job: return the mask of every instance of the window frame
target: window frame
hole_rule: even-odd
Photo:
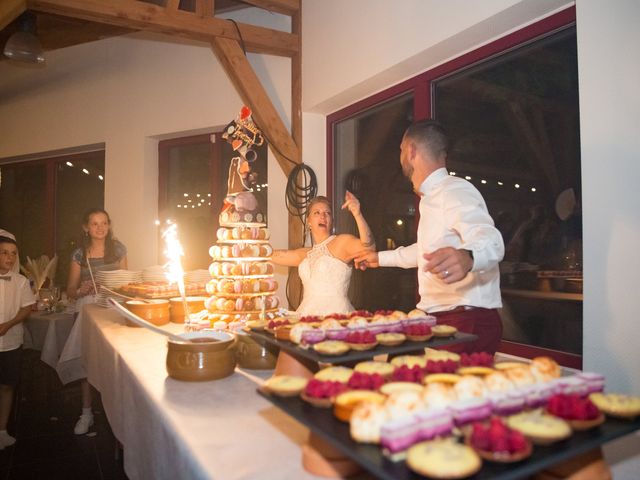
[[[328,198],[333,198],[335,178],[334,136],[336,123],[346,120],[396,96],[413,91],[414,97],[414,117],[416,121],[431,118],[433,114],[432,99],[434,82],[454,73],[521,47],[575,25],[576,21],[576,6],[571,6],[566,9],[486,44],[431,69],[328,115],[326,121],[326,176],[327,180],[326,189]],[[582,356],[561,351],[503,340],[498,351],[510,354],[530,358],[541,355],[549,355],[561,364],[573,368],[582,368]]]

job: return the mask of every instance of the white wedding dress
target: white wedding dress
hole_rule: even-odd
[[[346,313],[354,310],[347,295],[352,272],[352,268],[341,260],[333,256],[328,249],[328,244],[335,238],[334,234],[313,247],[298,267],[299,275],[303,283],[304,293],[302,302],[296,312],[302,315],[324,315],[334,313]]]

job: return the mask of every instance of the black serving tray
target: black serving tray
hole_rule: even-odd
[[[250,335],[257,339],[263,340],[287,352],[316,362],[333,363],[341,363],[364,360],[370,359],[377,355],[388,354],[399,354],[422,350],[426,347],[435,348],[472,341],[478,338],[476,335],[459,332],[450,337],[433,337],[427,341],[420,342],[408,341],[396,346],[385,346],[379,345],[370,350],[362,351],[351,350],[343,355],[323,355],[310,348],[303,348],[292,342],[283,340],[276,339],[273,335],[263,331],[256,331],[250,330]]]
[[[312,430],[317,435],[331,444],[376,477],[385,480],[404,480],[425,478],[409,470],[404,461],[392,462],[383,455],[381,448],[377,446],[357,443],[351,439],[348,424],[337,420],[333,414],[333,410],[314,407],[298,397],[284,398],[269,394],[258,388],[258,393],[288,414]],[[640,418],[633,421],[612,419],[607,419],[602,425],[587,431],[575,432],[567,439],[549,446],[534,446],[532,455],[523,461],[511,464],[501,464],[484,461],[482,468],[472,479],[512,480],[527,477],[557,463],[587,452],[610,441],[640,429]]]

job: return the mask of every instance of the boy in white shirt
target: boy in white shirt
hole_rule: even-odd
[[[35,302],[35,298],[30,288],[28,280],[22,275],[13,270],[18,257],[18,248],[14,239],[4,236],[0,236],[0,450],[15,443],[15,438],[9,435],[6,430],[14,395],[14,389],[19,380],[21,364],[23,336],[23,329],[22,322],[28,318],[32,306]]]

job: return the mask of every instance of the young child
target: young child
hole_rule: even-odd
[[[28,318],[32,306],[35,302],[35,298],[29,286],[29,282],[23,275],[14,272],[13,268],[18,259],[18,248],[15,240],[5,236],[0,236],[0,450],[15,443],[15,438],[9,435],[6,430],[13,400],[15,386],[19,380],[21,363],[23,336],[23,329],[22,322]]]

